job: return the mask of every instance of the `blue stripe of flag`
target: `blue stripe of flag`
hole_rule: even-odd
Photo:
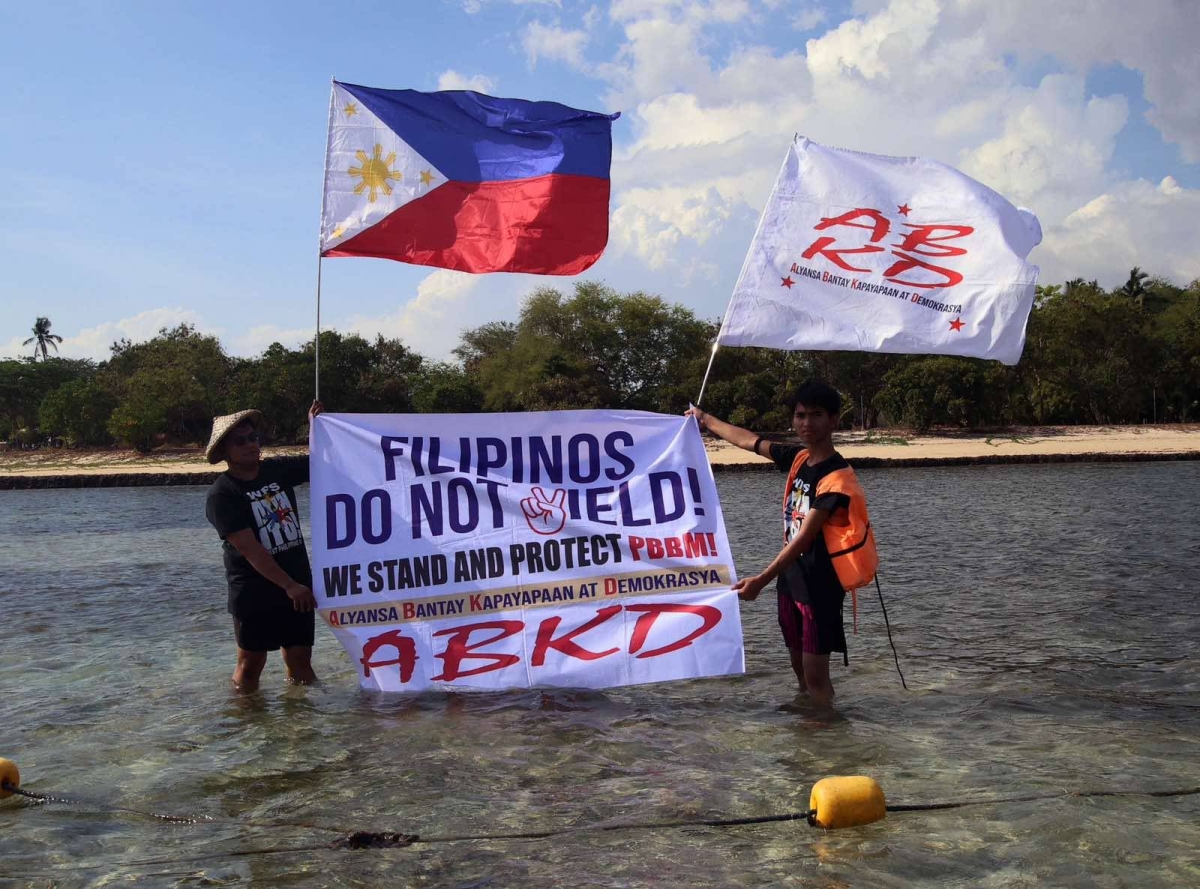
[[[576,109],[555,102],[497,98],[471,91],[422,92],[411,90],[387,90],[342,83],[338,84],[362,102],[373,114],[450,179],[467,182],[515,180],[551,174],[572,174],[608,179],[611,159],[611,125],[620,113],[610,115]]]

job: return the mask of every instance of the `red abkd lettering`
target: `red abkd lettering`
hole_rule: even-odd
[[[438,681],[452,681],[458,678],[499,670],[519,662],[520,658],[515,654],[478,652],[478,648],[501,640],[521,631],[524,627],[524,622],[516,620],[500,620],[483,622],[440,631],[432,634],[436,637],[450,636],[445,651],[435,656],[443,660],[444,666],[442,674],[433,678]],[[498,630],[496,634],[473,645],[469,644],[471,634],[478,630]],[[490,661],[486,664],[469,670],[460,670],[462,661],[467,659]]]
[[[895,283],[918,288],[940,288],[954,286],[962,282],[963,276],[956,271],[924,261],[918,256],[933,257],[964,256],[969,252],[964,248],[949,245],[942,242],[965,237],[973,233],[973,227],[957,225],[907,225],[914,230],[904,237],[892,252],[899,259],[884,272],[884,278]],[[901,279],[900,275],[915,268],[920,268],[946,278],[942,283]],[[949,232],[939,237],[934,232]]]
[[[369,677],[371,669],[395,665],[400,665],[400,680],[407,683],[411,678],[417,658],[415,639],[406,637],[398,630],[391,630],[371,638],[364,643],[360,662],[363,667],[365,677]],[[381,647],[392,647],[397,651],[396,659],[375,661],[373,657]]]
[[[622,610],[620,605],[601,607],[596,616],[586,623],[556,639],[553,635],[561,622],[561,617],[555,616],[544,620],[539,627],[536,641],[530,664],[535,667],[544,665],[547,650],[552,649],[566,656],[586,661],[597,660],[618,652],[620,648],[612,648],[602,652],[595,652],[585,649],[573,641],[575,637],[580,636],[606,622]]]
[[[871,230],[870,242],[878,242],[888,235],[891,223],[877,210],[866,208],[858,208],[836,217],[824,218],[813,229],[817,231],[822,231],[835,226],[843,226]],[[837,239],[833,237],[824,237],[816,240],[802,255],[804,259],[810,260],[819,255],[823,256],[844,270],[866,272],[871,270],[854,266],[842,259],[842,254],[859,254],[883,252],[883,247],[870,245],[857,248],[830,249]],[[863,217],[872,221],[869,225],[854,221]]]
[[[951,287],[961,283],[964,278],[958,271],[926,261],[930,258],[943,258],[967,255],[968,249],[945,243],[974,233],[972,226],[945,224],[904,224],[904,228],[912,229],[893,244],[891,254],[897,259],[883,272],[883,277],[890,282],[910,287],[929,289]],[[806,261],[821,256],[845,271],[869,273],[870,269],[851,265],[843,256],[884,252],[884,247],[877,244],[890,233],[890,222],[880,211],[870,208],[857,208],[835,217],[823,217],[813,231],[824,231],[834,227],[846,227],[870,231],[869,243],[865,246],[835,248],[838,239],[829,235],[818,238],[801,254]],[[922,270],[943,279],[938,281],[905,279],[901,276],[914,269]]]
[[[713,628],[721,620],[721,611],[715,607],[702,605],[668,604],[637,604],[626,606],[626,610],[632,612],[645,612],[637,619],[630,643],[630,653],[640,659],[660,656],[686,647]],[[664,613],[679,613],[695,615],[701,617],[702,625],[687,636],[672,643],[650,651],[639,653],[656,620]]]
[[[575,640],[616,617],[622,610],[638,614],[629,642],[628,653],[639,659],[659,657],[689,646],[716,626],[722,618],[720,610],[712,606],[659,603],[639,603],[627,605],[609,605],[597,609],[595,616],[583,624],[556,637],[555,633],[561,625],[562,617],[556,614],[541,621],[530,658],[531,667],[545,666],[548,652],[554,651],[565,657],[585,661],[599,660],[620,653],[619,647],[596,651],[585,648]],[[525,630],[525,622],[518,620],[498,620],[467,624],[435,632],[434,637],[447,637],[446,649],[434,655],[443,661],[443,671],[433,680],[445,681],[502,670],[519,663],[520,656],[512,653],[484,651],[486,647]],[[401,682],[407,683],[411,679],[417,658],[415,640],[405,636],[398,630],[389,630],[364,642],[361,661],[365,676],[370,676],[370,670],[399,664]],[[649,650],[643,650],[655,625],[665,615],[688,615],[699,619],[700,623],[687,634]],[[385,660],[374,660],[375,655],[384,647],[395,648],[397,657]],[[464,661],[484,661],[480,665],[463,670]],[[488,633],[486,637],[471,641],[475,633]]]

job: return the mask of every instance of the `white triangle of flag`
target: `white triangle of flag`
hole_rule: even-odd
[[[446,179],[438,169],[387,126],[358,99],[338,84],[334,84],[331,100],[320,239],[320,251],[324,253],[385,218],[397,209],[445,183]]]

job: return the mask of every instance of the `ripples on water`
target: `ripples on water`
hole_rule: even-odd
[[[1089,789],[1161,789],[1200,785],[1199,606],[1200,463],[869,470],[861,472],[881,544],[883,587],[910,693],[899,688],[875,594],[862,596],[850,667],[834,666],[839,715],[824,719],[788,708],[794,683],[778,638],[771,595],[744,607],[748,673],[740,677],[592,692],[536,692],[403,698],[363,693],[340,646],[319,627],[314,662],[326,685],[312,689],[286,688],[277,655],[270,659],[261,695],[237,700],[226,691],[233,650],[218,543],[203,517],[203,487],[0,493],[0,754],[20,764],[26,788],[175,814],[209,816],[212,824],[170,825],[78,808],[0,802],[0,885],[421,885],[457,887],[613,886],[1187,886],[1200,885],[1200,797],[1075,799],[982,806],[941,813],[899,814],[870,827],[826,834],[798,823],[746,827],[573,833],[542,840],[419,845],[405,849],[236,855],[251,850],[324,846],[331,834],[279,822],[436,835],[514,832],[630,821],[753,816],[806,809],[810,784],[824,775],[864,773],[879,778],[891,801],[909,803]],[[742,574],[760,569],[776,550],[781,476],[765,473],[718,476],[729,535]]]

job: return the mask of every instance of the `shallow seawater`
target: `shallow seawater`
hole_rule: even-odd
[[[1200,786],[1200,503],[1200,463],[862,470],[881,546],[883,592],[908,691],[900,686],[875,592],[861,596],[849,667],[834,664],[838,714],[823,717],[792,706],[794,683],[775,627],[773,595],[743,606],[748,672],[737,677],[589,692],[547,691],[408,697],[361,693],[348,658],[320,625],[315,656],[322,687],[288,688],[273,656],[260,694],[239,700],[227,690],[233,650],[218,543],[203,517],[203,487],[0,493],[0,755],[18,762],[26,789],[89,801],[79,806],[0,802],[0,886],[271,886],[620,887],[1200,886],[1200,796],[1070,797],[894,815],[868,827],[825,833],[799,822],[644,830],[596,829],[631,822],[746,818],[806,810],[811,783],[828,774],[868,774],[880,780],[892,803],[989,800],[1093,790],[1169,790]],[[776,549],[781,477],[770,472],[718,476],[729,535],[742,574],[762,568]],[[354,851],[329,848],[340,830],[398,831],[434,839],[572,829],[549,838],[472,840]],[[97,803],[210,820],[181,825],[103,811]]]

